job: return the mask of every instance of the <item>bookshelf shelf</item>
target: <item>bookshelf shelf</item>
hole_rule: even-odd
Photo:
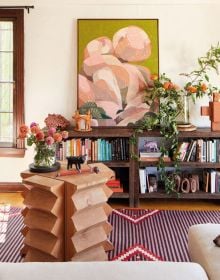
[[[104,164],[110,167],[128,167],[129,169],[130,165],[130,162],[128,161],[102,161]],[[96,163],[94,160],[93,162],[89,162],[92,163]]]
[[[177,194],[166,194],[165,192],[159,191],[157,192],[142,194],[139,195],[139,198],[143,198],[152,199],[150,198],[159,199],[210,199],[219,200],[220,198],[220,194],[212,193],[208,193],[201,191],[199,191],[195,193],[180,193],[180,195],[181,196],[177,197]]]
[[[175,194],[167,194],[164,192],[159,192],[140,194],[139,173],[139,168],[156,167],[158,162],[138,161],[129,157],[129,160],[113,160],[101,161],[106,165],[115,171],[122,180],[126,180],[123,182],[124,192],[122,193],[116,192],[110,197],[113,199],[127,199],[130,207],[139,207],[139,199],[205,199],[220,200],[220,193],[212,194],[207,192],[199,191],[195,193],[180,193],[179,197]],[[135,132],[135,127],[93,127],[91,132],[74,131],[73,128],[69,128],[69,139],[75,139],[79,138],[84,139],[88,138],[91,139],[110,139],[125,138],[129,139]],[[189,132],[179,132],[179,141],[191,141],[191,139],[197,139],[201,138],[206,140],[213,139],[220,139],[220,132],[213,132],[208,128],[199,128],[195,131]],[[181,169],[197,169],[201,174],[203,170],[220,169],[220,162],[196,162],[190,161],[186,162],[182,161],[179,165]],[[148,137],[155,139],[162,136],[161,135],[159,130],[154,131],[145,131],[137,135],[137,138],[144,137]],[[129,154],[138,154],[138,144],[131,145],[129,141]],[[167,167],[175,166],[173,161],[165,163]],[[98,163],[99,161],[89,161],[89,163]]]
[[[129,197],[129,193],[123,192],[119,193],[121,192],[113,192],[112,196],[110,197],[113,198],[119,198],[128,199]]]
[[[97,160],[98,157],[93,157],[89,158],[88,163],[97,164],[95,163],[103,162],[107,166],[115,171],[116,177],[118,180],[119,178],[123,186],[124,192],[116,192],[112,194],[111,199],[118,199],[122,198],[128,200],[129,207],[134,207],[135,200],[134,195],[134,181],[135,177],[134,174],[136,166],[133,159],[130,158],[130,153],[131,155],[133,147],[129,144],[129,139],[133,134],[134,131],[133,128],[123,127],[92,127],[92,131],[87,132],[81,131],[76,131],[72,128],[68,129],[69,133],[69,137],[67,141],[74,139],[91,139],[93,142],[99,139],[109,140],[114,145],[116,145],[113,142],[118,139],[123,139],[119,141],[119,147],[114,148],[114,146],[112,146],[115,150],[114,156],[114,160],[102,160]],[[112,159],[113,159],[113,152],[112,154]],[[121,159],[126,158],[123,160]]]
[[[140,193],[140,189],[139,168],[146,169],[150,172],[154,172],[153,169],[155,169],[155,175],[157,172],[156,168],[159,161],[138,161],[136,168],[136,175],[139,181],[139,184],[135,184],[135,205],[138,206],[140,199],[180,199],[178,200],[186,199],[190,199],[194,200],[198,199],[207,200],[220,200],[220,192],[215,192],[211,193],[210,190],[211,187],[208,188],[208,192],[203,191],[203,172],[211,173],[213,169],[220,173],[220,162],[210,162],[211,160],[207,155],[204,159],[208,161],[199,162],[201,161],[180,161],[179,164],[180,170],[189,174],[191,172],[195,174],[199,174],[199,178],[200,190],[193,193],[189,192],[185,193],[180,192],[178,196],[176,193],[168,194],[160,190],[153,192]],[[220,138],[220,132],[214,132],[209,128],[198,128],[197,130],[189,132],[179,132],[178,138],[180,143],[185,142],[195,141],[197,143],[198,139],[203,139],[205,143],[206,141],[213,142],[218,142]],[[159,130],[157,131],[146,131],[138,134],[138,140],[144,137],[149,138],[149,141],[153,141],[157,142],[161,136]],[[216,156],[214,161],[219,161],[220,153],[220,148],[219,150],[217,144],[215,150],[216,152]],[[174,167],[174,161],[165,162],[165,167]],[[216,191],[216,183],[219,177],[216,177],[214,186]],[[209,157],[211,152],[209,149],[208,153]],[[136,147],[137,154],[139,147]],[[143,138],[141,142],[143,145]],[[169,146],[166,148],[169,149]]]
[[[220,163],[216,163],[200,162],[180,162],[179,165],[180,167],[191,168],[196,168],[205,169],[203,168],[209,169],[213,169],[220,168]],[[144,161],[140,162],[140,167],[156,166],[157,162],[147,162]],[[167,161],[166,166],[174,166],[174,162],[168,162]]]

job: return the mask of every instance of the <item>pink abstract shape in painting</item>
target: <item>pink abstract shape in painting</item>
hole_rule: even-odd
[[[112,54],[113,52],[113,47],[112,42],[108,37],[102,36],[104,37],[100,37],[93,40],[88,43],[84,51],[84,59],[88,58],[88,57],[93,55],[96,54]]]
[[[78,77],[78,82],[79,100],[79,106],[82,106],[84,103],[93,101],[94,103],[95,99],[94,86],[92,82],[87,79],[87,78],[82,75],[79,74]]]
[[[144,117],[144,116],[148,111],[149,113],[149,106],[145,105],[146,108],[141,107],[137,107],[133,106],[126,109],[121,113],[123,114],[119,114],[116,120],[118,126],[126,126],[130,123],[134,123],[138,120]]]
[[[95,93],[95,97],[96,101],[99,100],[109,100],[109,98],[105,98],[110,96],[110,100],[121,106],[122,102],[121,99],[121,95],[120,90],[118,85],[117,80],[110,68],[106,67],[103,68],[95,72],[93,76],[94,85],[95,85],[97,89],[98,87],[103,96],[98,97],[98,93],[99,92]]]
[[[148,58],[151,54],[151,42],[148,36],[144,30],[136,26],[129,26],[119,30],[114,34],[113,39],[113,46],[115,53],[115,55],[125,61],[132,62],[142,61]]]
[[[91,76],[95,73],[94,72],[101,68],[105,66],[105,63],[103,59],[102,55],[98,54],[95,54],[87,58],[83,61],[83,70],[84,72],[87,76]]]

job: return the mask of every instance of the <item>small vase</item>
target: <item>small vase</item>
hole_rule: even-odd
[[[35,149],[34,164],[35,167],[51,167],[55,164],[56,160],[56,146],[55,144],[51,145],[48,145],[43,143],[41,144],[36,145]]]
[[[185,95],[182,95],[181,100],[181,104],[182,106],[181,110],[178,115],[176,119],[177,124],[182,125],[188,125],[190,123],[189,120],[189,96],[188,98],[187,94],[183,94]]]

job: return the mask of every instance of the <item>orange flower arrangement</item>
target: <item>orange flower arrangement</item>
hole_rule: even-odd
[[[24,124],[20,127],[19,132],[19,139],[27,139],[27,145],[30,146],[35,145],[36,154],[34,158],[36,167],[37,166],[50,166],[54,164],[55,150],[55,144],[60,142],[65,139],[68,138],[68,133],[67,131],[63,131],[59,132],[53,127],[42,129],[40,127],[37,123],[33,122],[32,122],[28,128],[28,126]]]

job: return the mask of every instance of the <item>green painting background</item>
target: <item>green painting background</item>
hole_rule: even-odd
[[[158,19],[78,19],[77,23],[78,23],[78,73],[81,68],[82,63],[83,59],[83,53],[86,46],[90,41],[96,38],[103,36],[107,36],[111,41],[114,34],[120,29],[126,27],[130,25],[134,25],[139,27],[143,29],[148,35],[151,41],[152,45],[152,51],[151,55],[148,59],[143,62],[135,62],[134,64],[142,65],[148,67],[151,71],[152,74],[159,74],[159,60],[158,23]]]

